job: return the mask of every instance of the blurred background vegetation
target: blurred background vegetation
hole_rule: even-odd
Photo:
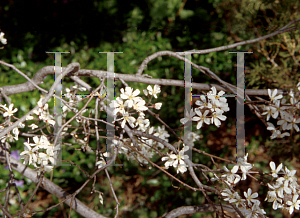
[[[205,1],[195,0],[135,0],[131,1],[115,0],[102,1],[68,0],[26,1],[16,0],[2,0],[0,4],[0,28],[4,32],[8,42],[0,52],[1,59],[16,66],[31,78],[41,68],[54,63],[53,54],[46,54],[46,51],[70,51],[71,54],[62,54],[62,63],[63,67],[72,62],[79,62],[82,69],[91,69],[106,70],[106,55],[97,53],[101,51],[122,51],[124,54],[115,54],[115,73],[135,74],[143,59],[155,52],[164,50],[179,51],[212,48],[262,36],[271,33],[295,19],[299,18],[299,0],[209,0]],[[149,169],[145,166],[141,167],[135,162],[129,162],[121,155],[124,168],[112,167],[108,168],[120,203],[120,217],[160,217],[166,212],[183,205],[200,205],[207,202],[200,192],[192,192],[169,178],[157,169]],[[279,35],[255,44],[236,47],[237,51],[253,51],[253,54],[245,55],[246,89],[291,88],[297,84],[299,77],[299,31]],[[292,137],[279,140],[269,140],[270,134],[258,118],[251,114],[245,106],[246,122],[246,150],[249,154],[248,160],[262,171],[268,171],[268,164],[271,159],[277,163],[283,162],[290,167],[298,168],[299,152],[299,137],[296,133]],[[212,126],[205,126],[199,131],[194,130],[202,139],[195,143],[195,147],[218,156],[235,160],[235,100],[228,98],[230,111],[226,113],[227,119],[219,128]],[[192,62],[209,68],[225,81],[236,84],[236,56],[225,51],[201,55],[193,54]],[[184,88],[174,87],[163,87],[157,102],[164,102],[159,116],[173,128],[178,128],[184,111]],[[96,188],[104,193],[104,205],[100,205],[98,195],[90,194],[91,184],[86,187],[77,197],[91,208],[108,217],[113,217],[115,204],[105,173],[101,172],[97,178]],[[177,79],[184,80],[184,63],[174,58],[164,56],[151,61],[144,73],[156,78]],[[86,180],[77,168],[65,166],[55,168],[53,181],[71,194]],[[19,109],[15,116],[20,117],[35,106],[40,97],[40,91],[36,91],[9,96],[12,102]],[[250,187],[257,192],[269,217],[288,217],[288,214],[271,210],[271,203],[263,202],[267,189],[250,179],[239,183],[237,189],[241,193]],[[94,153],[73,152],[65,148],[63,158],[75,162],[88,172],[92,174],[95,157]],[[58,203],[58,199],[40,188],[30,207],[39,210]],[[0,66],[0,86],[24,83],[26,79],[5,66]],[[20,188],[22,198],[27,201],[36,186],[16,172],[16,180],[24,180],[24,187]],[[36,214],[35,217],[65,217],[69,208],[65,205],[43,213]],[[209,83],[217,83],[196,70],[192,70],[193,82]],[[193,152],[193,161],[215,168],[210,158]],[[5,181],[9,181],[8,170],[0,165],[0,189],[6,187]],[[12,143],[12,150],[23,151],[25,138],[20,137],[19,142]],[[81,78],[94,88],[101,84],[97,78]],[[48,90],[54,81],[52,76],[48,76],[40,86]],[[196,186],[188,174],[177,176],[187,183]],[[127,83],[134,88],[145,89],[147,84]],[[70,87],[72,81],[66,77],[63,82],[64,87]],[[116,97],[123,84],[116,81]],[[90,138],[90,147],[96,148],[95,138]],[[196,214],[188,217],[209,217],[207,214]],[[156,126],[160,123],[151,118],[151,125]],[[152,158],[157,164],[164,164],[157,158]],[[19,208],[11,202],[12,211]],[[203,176],[198,173],[203,183],[207,184]],[[71,217],[80,217],[74,210]],[[101,140],[102,146],[105,151],[105,140]],[[216,195],[210,195],[211,199],[218,200]],[[175,137],[171,136],[169,142],[175,142]],[[220,168],[224,163],[216,161]],[[53,109],[53,98],[49,105]],[[19,130],[26,132],[30,130],[25,128]],[[175,170],[169,169],[171,173],[176,174]],[[106,115],[102,113],[101,117],[105,119]],[[5,198],[0,194],[1,202]]]

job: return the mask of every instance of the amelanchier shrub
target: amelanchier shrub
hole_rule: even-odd
[[[245,189],[244,198],[234,188],[242,180],[246,180],[255,175],[259,175],[269,181],[259,183],[269,189],[264,200],[272,203],[272,209],[286,209],[291,214],[299,210],[300,200],[298,200],[300,189],[295,175],[297,170],[290,170],[281,164],[276,168],[274,161],[270,162],[271,173],[264,173],[253,171],[253,165],[247,162],[248,154],[239,158],[235,163],[194,148],[193,144],[201,138],[198,134],[191,132],[185,137],[180,136],[166,123],[159,116],[159,110],[164,107],[164,103],[156,101],[161,92],[161,86],[177,86],[186,87],[182,80],[154,79],[147,75],[142,74],[150,60],[166,55],[177,58],[222,84],[210,87],[205,84],[192,83],[193,89],[210,90],[195,102],[195,107],[185,111],[185,117],[180,119],[181,125],[180,130],[194,124],[198,130],[206,124],[218,127],[227,119],[226,114],[230,109],[225,96],[225,90],[241,96],[241,89],[224,81],[207,68],[198,65],[183,57],[184,53],[180,54],[170,51],[160,51],[151,55],[144,60],[135,75],[122,74],[106,71],[80,69],[79,63],[70,63],[58,76],[51,66],[47,66],[38,71],[32,80],[13,65],[0,61],[1,64],[11,68],[28,80],[26,83],[1,87],[1,96],[6,103],[0,103],[0,113],[4,120],[0,127],[0,161],[8,166],[10,176],[6,188],[0,190],[1,195],[0,210],[4,217],[31,217],[39,212],[44,212],[52,208],[46,208],[42,211],[35,211],[28,208],[29,204],[40,186],[61,200],[59,204],[66,203],[83,217],[104,217],[84,204],[76,197],[90,181],[93,181],[91,193],[98,193],[100,204],[105,204],[105,196],[95,187],[96,176],[104,170],[116,203],[115,218],[119,213],[119,202],[107,168],[114,165],[118,154],[124,154],[129,161],[135,161],[150,168],[155,167],[177,182],[194,192],[201,192],[209,203],[203,205],[183,206],[165,213],[163,217],[175,217],[186,214],[213,212],[222,217],[229,212],[239,217],[268,217],[258,198],[258,193],[253,193],[251,188]],[[296,92],[291,88],[288,101],[283,97],[284,91],[276,89],[258,90],[245,90],[245,98],[251,111],[258,116],[272,133],[271,139],[289,137],[293,131],[299,132],[299,101],[300,81],[297,83]],[[88,179],[71,195],[45,177],[45,172],[52,172],[66,162],[79,169]],[[18,110],[7,96],[28,91],[39,89],[43,93],[36,106],[21,118],[13,116]],[[67,146],[71,147],[75,154],[78,150],[88,153],[96,153],[96,157],[93,161],[95,169],[91,175],[77,163],[63,159],[59,152]],[[203,54],[230,49],[243,45],[260,41],[278,34],[295,30],[291,26],[300,20],[299,18],[273,33],[259,38],[211,49],[188,52]],[[14,170],[21,173],[37,185],[28,202],[24,203],[14,179]],[[230,171],[225,165],[222,169],[211,169],[203,163],[194,163],[188,154],[189,151],[198,152],[214,159],[229,162],[233,166]],[[20,154],[21,164],[12,153],[10,144],[18,141],[22,137],[26,138],[23,149]],[[38,86],[46,76],[55,73],[57,78],[48,91]],[[113,98],[111,81],[115,79],[122,82],[125,87],[120,89],[120,95]],[[15,187],[15,195],[19,198],[12,203],[20,206],[16,214],[11,214],[10,209],[11,187]],[[61,89],[61,80],[66,77],[71,78],[76,84],[63,89],[64,95],[57,95]],[[99,78],[100,84],[95,89],[81,79],[86,76]],[[148,84],[147,89],[141,90],[130,87],[126,82],[136,82]],[[196,187],[178,178],[180,174],[189,174],[195,183]],[[205,176],[207,185],[196,175],[195,169],[214,177]],[[260,95],[269,96],[270,100],[252,101],[249,96],[256,97]],[[53,96],[56,102],[54,115],[47,103]],[[155,117],[162,125],[154,127],[150,121],[148,115]],[[216,194],[221,201],[213,203],[207,192]],[[104,145],[99,142],[102,137],[107,139],[109,149],[103,152]],[[174,135],[179,141],[174,145],[169,142],[170,134]],[[93,149],[90,143],[94,136],[98,147]],[[8,43],[1,32],[0,39],[2,44]],[[31,129],[31,133],[21,132],[25,126]],[[107,120],[98,117],[101,113],[107,113]],[[268,121],[271,117],[277,120],[277,126]],[[173,167],[177,174],[173,175],[167,170]],[[87,107],[93,99],[94,104],[92,109]],[[79,92],[89,92],[89,95],[80,95]],[[153,161],[154,157],[159,157],[158,161]],[[79,144],[81,148],[76,148],[75,144]],[[106,129],[100,126],[106,124]],[[49,134],[44,133],[46,128]]]

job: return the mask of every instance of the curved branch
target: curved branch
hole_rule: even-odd
[[[70,77],[79,83],[78,77],[107,77],[109,79],[123,80],[127,82],[135,82],[154,85],[171,86],[184,87],[184,80],[166,79],[157,79],[147,78],[143,76],[138,76],[134,74],[126,74],[116,73],[98,70],[81,69],[74,74],[77,76],[67,75],[65,76]],[[2,93],[8,96],[11,95],[35,90],[35,88],[29,81],[21,84],[5,86],[1,87],[2,89]],[[43,83],[44,77],[54,74],[54,70],[53,66],[45,66],[38,71],[34,76],[32,80],[36,85]],[[198,90],[209,91],[214,85],[218,91],[227,91],[226,87],[222,85],[214,84],[207,84],[192,82],[192,88]],[[245,94],[252,96],[268,96],[268,92],[267,89],[245,89]],[[278,94],[287,95],[289,92],[289,90],[282,90],[278,90]],[[88,87],[89,92],[91,90],[89,85],[80,83],[83,87]],[[300,92],[295,92],[295,96],[296,95],[300,94]],[[63,72],[67,67],[62,67]]]

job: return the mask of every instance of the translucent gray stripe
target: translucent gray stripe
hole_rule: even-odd
[[[112,140],[115,134],[115,128],[107,124],[106,123],[107,136],[106,140],[107,152],[111,153],[111,154],[107,159],[108,162],[114,155],[114,148],[112,145]],[[107,97],[106,95],[107,101],[107,109],[113,111],[113,108],[109,107],[109,105],[114,98],[114,79],[109,79],[107,76]],[[110,72],[114,72],[114,53],[110,52],[108,53],[107,54],[107,71]],[[115,118],[108,115],[108,112],[107,114],[107,122],[109,123],[113,123],[115,119]]]
[[[54,97],[54,109],[55,117],[54,136],[55,138],[58,137],[57,142],[54,149],[55,158],[59,159],[63,159],[62,156],[62,135],[60,134],[58,135],[59,130],[62,126],[62,116],[61,111],[62,113],[62,105],[61,100]],[[55,73],[55,79],[59,77],[62,73],[62,69],[61,54],[64,53],[71,53],[69,52],[45,52],[48,53],[54,53],[55,63],[54,67]],[[55,89],[54,94],[60,96],[62,96],[62,82],[56,86]],[[56,161],[56,166],[68,166],[71,164],[64,164],[60,161]]]
[[[111,155],[107,157],[107,162],[111,160],[114,155],[114,148],[112,145],[112,141],[114,137],[115,133],[115,127],[109,126],[111,125],[106,124],[106,128],[107,132],[106,137],[106,146],[107,150]],[[113,108],[112,108],[108,105],[114,100],[115,94],[114,79],[109,79],[107,75],[106,77],[107,85],[107,93],[106,97],[107,101],[107,110],[113,111]],[[114,53],[124,53],[122,52],[98,52],[101,53],[107,53],[107,71],[110,72],[114,72]],[[107,122],[110,123],[114,123],[116,114],[114,117],[110,116],[107,112]],[[110,166],[123,166],[123,164],[116,164],[114,163]]]
[[[185,61],[185,70],[184,74],[185,82],[185,108],[184,115],[186,119],[187,118],[186,115],[187,112],[190,116],[191,108],[191,102],[192,96],[191,94],[192,84],[191,80],[192,76],[192,68],[190,63],[186,63]],[[193,142],[191,137],[192,129],[192,122],[190,119],[184,126],[184,138],[185,146],[187,146],[190,148],[184,153],[189,156],[189,160],[192,161],[192,152]],[[185,54],[185,58],[191,61],[191,54]]]
[[[244,111],[245,91],[245,81],[244,64],[245,66],[244,59],[244,54],[247,53],[253,53],[251,52],[228,52],[231,53],[237,53],[237,91],[239,87],[241,91],[242,89],[242,92],[240,96],[243,96],[243,98],[239,97],[239,95],[237,95],[236,114],[236,150],[237,154],[236,161],[240,158],[244,158],[245,154],[245,118]]]

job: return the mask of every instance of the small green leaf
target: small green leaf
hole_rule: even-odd
[[[186,18],[190,17],[194,15],[194,11],[192,10],[183,9],[182,11],[181,9],[180,15],[179,15],[181,19],[188,19]]]
[[[151,179],[146,182],[146,183],[150,185],[156,186],[159,185],[159,181],[156,179]]]

